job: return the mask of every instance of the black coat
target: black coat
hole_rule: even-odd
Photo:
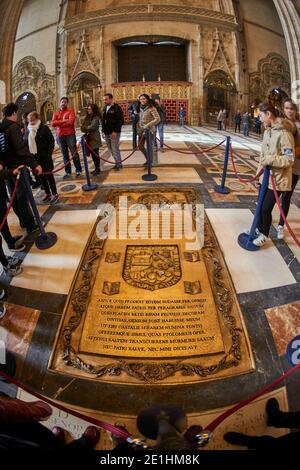
[[[114,132],[120,133],[121,131],[122,126],[124,123],[124,117],[122,109],[118,104],[114,103],[109,109],[107,113],[106,110],[106,105],[103,110],[102,121],[102,130],[105,135],[108,135]]]
[[[44,172],[52,171],[54,167],[53,162],[52,156],[55,146],[55,141],[53,136],[48,126],[42,123],[41,123],[37,131],[36,138],[35,138],[37,146],[37,153],[35,157],[42,168]],[[24,137],[24,138],[28,145],[28,137],[29,133],[28,128]]]
[[[27,146],[24,141],[20,126],[16,123],[12,121],[4,118],[0,126],[0,132],[3,132],[5,134],[8,147],[7,154],[3,158],[3,162],[7,167],[9,169],[14,169],[21,165],[26,165],[34,169],[39,165],[35,158],[31,155]]]

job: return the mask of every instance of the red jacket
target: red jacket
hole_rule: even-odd
[[[75,114],[74,109],[70,108],[65,108],[67,109],[55,111],[54,113],[51,122],[52,126],[56,128],[57,136],[59,137],[64,136],[75,135]]]

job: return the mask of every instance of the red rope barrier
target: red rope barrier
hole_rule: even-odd
[[[32,390],[28,387],[22,384],[10,377],[6,374],[0,370],[0,375],[13,384],[30,394],[54,407],[59,409],[62,411],[84,420],[96,426],[106,430],[110,432],[120,438],[126,440],[131,437],[129,433],[111,424],[83,414],[74,410],[72,410],[65,406],[57,403]]]
[[[18,174],[17,177],[14,189],[6,212],[4,218],[1,223],[0,228],[0,232],[1,232],[8,217],[9,213],[11,209],[16,195],[17,189],[19,185],[20,178],[20,174]]]
[[[209,431],[213,432],[225,419],[240,409],[254,401],[256,399],[265,394],[275,387],[278,384],[282,382],[287,378],[296,372],[300,367],[300,363],[293,367],[287,372],[277,379],[257,392],[226,411],[219,416],[215,419],[207,426],[205,428]]]
[[[263,174],[264,170],[265,169],[261,169],[261,170],[258,174],[253,177],[252,177],[249,179],[244,179],[239,176],[234,160],[233,153],[233,149],[231,144],[230,149],[230,153],[234,172],[238,180],[243,183],[248,183],[252,182],[256,180]]]
[[[300,247],[300,242],[294,233],[287,220],[282,207],[280,201],[276,188],[276,184],[275,181],[274,176],[271,169],[270,175],[273,189],[276,201],[281,215],[283,219],[288,230],[288,231],[298,247]]]
[[[75,157],[78,152],[79,146],[80,148],[80,143],[78,143],[75,151],[72,156],[67,163],[60,167],[54,169],[54,170],[47,172],[42,172],[41,175],[49,175],[54,174],[60,171],[69,165],[71,162]]]
[[[89,151],[95,156],[99,159],[103,161],[112,165],[115,165],[116,163],[117,162],[112,162],[108,160],[105,159],[93,151],[93,150],[89,145],[85,139],[85,141],[86,145]],[[128,159],[138,150],[140,150],[140,147],[142,140],[141,140],[137,148],[136,148],[125,158],[120,161],[120,163],[122,163]]]
[[[216,145],[210,148],[199,150],[201,151],[184,151],[176,149],[168,145],[164,142],[164,146],[171,150],[172,150],[178,153],[187,154],[194,154],[192,155],[202,154],[205,152],[211,151],[225,143],[226,139],[223,140],[223,141]],[[157,137],[155,138],[159,141],[161,140]]]

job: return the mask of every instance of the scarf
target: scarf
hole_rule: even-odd
[[[39,152],[37,152],[36,137],[37,132],[41,122],[39,119],[35,125],[28,124],[28,128],[27,126],[29,132],[28,137],[28,142],[29,150],[31,154],[35,155]]]

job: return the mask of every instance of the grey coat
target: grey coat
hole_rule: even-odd
[[[92,118],[90,117],[86,117],[83,122],[81,126],[81,131],[86,135],[88,144],[93,150],[102,146],[102,142],[100,133],[99,129],[100,125],[100,117],[96,116]]]

